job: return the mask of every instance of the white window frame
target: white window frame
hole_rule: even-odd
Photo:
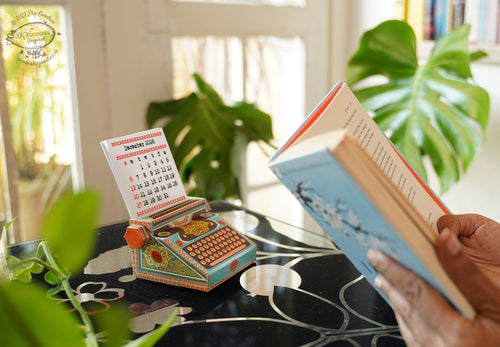
[[[305,84],[304,88],[305,110],[300,111],[305,115],[324,96],[337,80],[343,79],[347,52],[344,48],[347,42],[346,28],[348,3],[343,1],[315,0],[308,0],[305,7],[255,6],[239,5],[207,4],[191,2],[180,2],[164,0],[153,0],[148,2],[148,31],[155,34],[153,45],[163,46],[164,55],[171,56],[170,42],[173,37],[186,36],[202,37],[208,35],[219,37],[235,36],[243,39],[254,36],[299,37],[303,38],[305,49]],[[260,189],[259,185],[246,186],[242,188],[245,195],[253,190]],[[164,71],[169,81],[173,78],[172,68],[168,65]],[[305,225],[314,226],[310,219],[306,219]],[[170,84],[165,94],[172,95]],[[249,207],[258,210],[258,205]],[[270,182],[262,182],[264,186]],[[334,42],[336,49],[332,49]]]
[[[195,35],[238,36],[273,35],[281,37],[301,36],[306,46],[305,83],[305,112],[310,111],[336,81],[343,78],[346,59],[349,53],[345,48],[349,40],[348,14],[350,6],[348,1],[308,0],[305,8],[293,7],[231,5],[175,2],[170,0],[133,0],[125,2],[121,0],[33,0],[29,1],[11,0],[7,4],[24,5],[44,5],[61,4],[67,9],[66,35],[69,40],[70,68],[73,77],[71,86],[75,123],[79,125],[75,135],[77,143],[78,174],[86,187],[97,189],[102,195],[101,223],[105,224],[127,219],[128,215],[99,144],[101,140],[145,129],[145,114],[147,105],[154,100],[163,100],[172,96],[171,38],[178,36]]]

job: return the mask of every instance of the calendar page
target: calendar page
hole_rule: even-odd
[[[101,145],[119,188],[131,218],[142,218],[158,212],[187,198],[181,179],[162,129],[157,128],[117,138],[102,141]]]

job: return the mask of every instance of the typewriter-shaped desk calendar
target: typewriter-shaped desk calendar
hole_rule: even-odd
[[[133,273],[136,277],[204,291],[208,291],[256,261],[256,245],[247,237],[239,232],[220,216],[211,212],[209,205],[204,198],[187,197],[162,129],[151,130],[100,142],[130,215],[130,221],[124,237],[132,252],[132,263]]]

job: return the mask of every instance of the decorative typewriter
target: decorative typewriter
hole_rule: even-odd
[[[256,253],[255,244],[248,238],[240,233],[219,215],[211,212],[208,204],[205,199],[188,197],[187,200],[159,213],[143,219],[131,219],[125,234],[125,239],[132,250],[133,272],[136,277],[190,288],[204,291],[208,291],[232,276],[255,261]]]
[[[252,241],[237,231],[219,215],[210,212],[210,206],[204,198],[187,197],[181,179],[162,129],[158,128],[116,138],[102,141],[101,145],[121,193],[130,216],[130,222],[124,237],[132,250],[133,272],[136,277],[206,291],[210,290],[252,263],[256,257],[256,247]]]

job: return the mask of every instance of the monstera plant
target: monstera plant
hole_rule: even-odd
[[[460,26],[438,40],[425,63],[420,65],[417,56],[415,34],[408,24],[400,21],[387,21],[362,35],[359,48],[349,61],[347,71],[347,81],[366,109],[372,112],[375,120],[410,163],[425,180],[428,176],[422,160],[426,155],[430,158],[435,172],[439,178],[441,191],[447,191],[460,177],[461,173],[465,172],[480,149],[483,135],[487,126],[489,114],[489,98],[488,93],[473,82],[470,66],[470,61],[486,55],[480,51],[471,55],[468,50],[469,25]],[[373,76],[385,76],[380,79],[370,79],[371,83],[364,81]]]
[[[146,117],[148,128],[157,125],[163,127],[164,132],[183,181],[188,188],[188,194],[203,197],[210,200],[241,197],[240,188],[241,167],[242,159],[248,143],[252,141],[267,143],[273,138],[271,117],[258,109],[255,105],[243,102],[238,102],[231,105],[226,105],[216,91],[198,74],[192,74],[198,90],[183,98],[151,103],[148,108]]]

